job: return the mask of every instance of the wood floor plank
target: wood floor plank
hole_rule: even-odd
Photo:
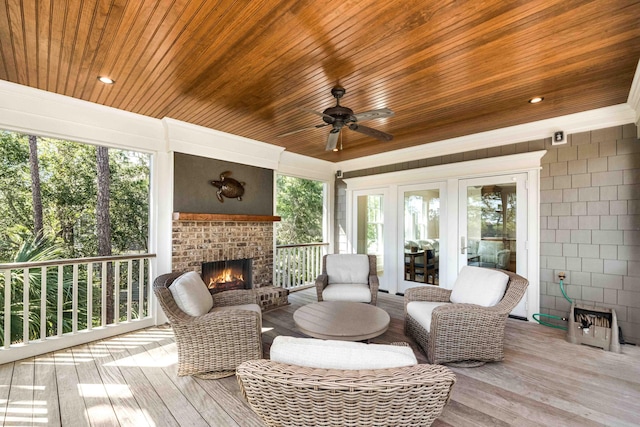
[[[58,388],[56,380],[54,359],[52,353],[47,354],[35,357],[34,408],[34,425],[41,425],[45,424],[52,427],[61,426],[59,405]]]
[[[34,370],[33,357],[16,362],[14,368],[9,392],[5,418],[5,424],[18,426],[25,425],[32,425],[33,421],[33,408],[34,376]]]
[[[59,351],[54,353],[55,372],[56,378],[55,380],[58,388],[58,394],[60,414],[60,423],[64,426],[74,426],[85,427],[90,425],[87,415],[86,407],[82,396],[79,391],[79,382],[75,365],[71,351],[69,349]]]
[[[209,425],[175,385],[169,377],[159,365],[158,367],[158,361],[146,350],[131,356],[136,363],[140,368],[149,382],[159,393],[164,404],[171,413],[176,421],[182,426],[205,426]]]
[[[156,390],[148,380],[132,356],[146,350],[141,346],[133,346],[126,349],[128,353],[126,360],[122,357],[122,353],[118,350],[116,357],[121,357],[117,362],[124,381],[128,384],[131,392],[141,409],[143,407],[143,413],[149,425],[172,427],[176,427],[180,425],[169,410],[164,404],[159,394],[162,390]]]
[[[8,363],[0,365],[0,425],[5,425],[5,416],[7,412],[8,403],[9,399],[9,395],[15,363]]]
[[[76,369],[80,386],[80,390],[84,399],[88,418],[92,426],[106,427],[120,424],[113,408],[107,389],[108,384],[105,383],[99,372],[98,366],[104,361],[92,354],[89,345],[81,345],[71,349],[76,365]]]
[[[220,402],[223,399],[212,399],[198,381],[195,377],[177,375],[177,365],[173,364],[169,366],[161,367],[167,376],[199,413],[200,415],[208,424],[223,427],[238,427],[239,425],[227,412],[229,408],[222,406]],[[178,351],[175,343],[160,345],[157,343],[150,343],[144,346],[148,354],[157,361],[161,360],[173,355]]]
[[[89,345],[90,351],[93,356],[97,366],[97,371],[104,385],[104,389],[112,406],[112,409],[120,425],[125,425],[148,426],[149,424],[144,414],[145,410],[139,406],[129,384],[124,379],[116,362],[110,351],[106,348],[113,339],[109,339],[93,344]],[[120,353],[123,356],[127,355],[124,351]],[[120,342],[117,340],[116,345],[120,346]],[[91,407],[87,401],[87,403],[88,410]]]

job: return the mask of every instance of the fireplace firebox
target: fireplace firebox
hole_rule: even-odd
[[[228,290],[241,289],[252,289],[252,258],[247,259],[225,260],[202,263],[202,277],[209,290],[212,294]]]

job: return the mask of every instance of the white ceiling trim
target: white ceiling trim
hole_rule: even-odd
[[[231,162],[277,170],[281,154],[284,148],[243,137],[168,118],[162,118],[169,151],[172,151],[212,158]]]
[[[627,102],[635,111],[635,118],[634,122],[637,124],[640,124],[640,59],[634,76],[632,83]],[[640,139],[640,126],[638,126],[638,136]]]
[[[429,143],[417,146],[336,163],[334,170],[351,171],[428,158],[528,141],[550,138],[554,132],[561,130],[569,134],[599,129],[636,122],[636,111],[627,103],[543,120],[515,126]]]
[[[280,157],[280,162],[277,171],[280,174],[308,179],[313,179],[321,181],[333,181],[334,177],[333,164],[334,163],[286,151],[283,151]]]
[[[156,119],[93,103],[5,81],[0,80],[0,129],[45,137],[82,142],[90,144],[153,152],[161,149],[164,138],[161,123]]]

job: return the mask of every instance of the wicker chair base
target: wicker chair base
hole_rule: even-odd
[[[197,377],[197,378],[209,380],[210,379],[219,379],[232,376],[235,375],[236,371],[235,370],[232,370],[228,371],[224,371],[210,372],[194,374],[193,376]]]
[[[487,362],[498,361],[503,360],[502,351],[495,354],[487,354],[487,360],[457,359],[456,354],[450,352],[453,350],[441,344],[436,350],[430,341],[430,334],[421,324],[416,321],[408,314],[405,320],[405,334],[413,338],[425,354],[429,362],[433,364],[438,364],[461,368],[470,368],[482,366]]]
[[[459,368],[470,368],[482,366],[486,364],[486,362],[482,361],[467,360],[467,361],[452,362],[446,363],[444,364],[447,366]]]

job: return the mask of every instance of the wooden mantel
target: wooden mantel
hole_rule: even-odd
[[[173,220],[194,221],[225,221],[248,222],[276,222],[281,220],[281,216],[257,215],[227,214],[194,213],[174,212],[173,215]]]

